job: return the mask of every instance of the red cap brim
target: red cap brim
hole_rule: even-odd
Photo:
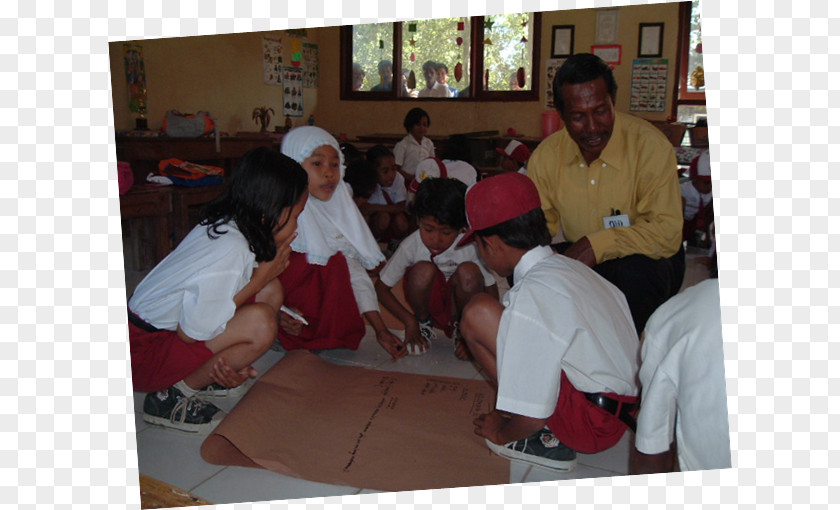
[[[469,229],[465,234],[459,241],[457,244],[457,247],[461,247],[471,243],[474,241],[475,230]]]

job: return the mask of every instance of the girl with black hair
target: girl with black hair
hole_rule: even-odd
[[[283,302],[284,292],[278,277],[289,264],[290,244],[296,235],[297,219],[307,200],[308,176],[298,163],[274,150],[262,147],[250,151],[244,155],[226,192],[208,205],[202,220],[175,249],[143,279],[130,299],[128,313],[133,386],[136,391],[147,391],[143,413],[144,421],[190,432],[207,433],[220,421],[222,414],[217,407],[199,398],[207,395],[224,396],[258,372],[250,365],[271,347],[277,332],[276,314]]]

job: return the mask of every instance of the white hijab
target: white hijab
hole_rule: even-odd
[[[313,126],[303,126],[291,130],[283,138],[281,148],[282,153],[301,163],[319,147],[327,145],[335,149],[340,159],[340,179],[337,187],[328,201],[322,201],[311,195],[298,219],[298,235],[291,245],[293,251],[306,254],[308,263],[325,266],[329,258],[340,250],[344,255],[357,259],[366,269],[371,269],[379,265],[385,258],[366,223],[352,199],[352,190],[343,179],[345,171],[343,155],[335,138],[323,129]]]

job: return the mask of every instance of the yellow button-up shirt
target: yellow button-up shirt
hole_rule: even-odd
[[[599,157],[590,164],[586,163],[579,148],[564,129],[546,138],[533,153],[528,163],[528,176],[536,183],[551,234],[556,236],[561,226],[565,239],[575,242],[586,235],[592,246],[597,263],[634,254],[643,254],[655,259],[673,256],[680,247],[682,232],[682,216],[676,157],[672,146],[660,131],[645,120],[617,111],[611,138]],[[616,212],[629,215],[631,226],[605,229],[603,218]]]

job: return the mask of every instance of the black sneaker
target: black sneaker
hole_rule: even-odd
[[[157,392],[147,394],[144,402],[143,419],[146,422],[186,432],[202,434],[209,433],[221,420],[224,414],[218,407],[201,399],[199,396],[187,397],[179,390],[173,386]]]
[[[576,452],[561,443],[547,427],[528,438],[508,443],[504,445],[498,445],[486,439],[485,442],[492,451],[503,457],[549,469],[561,471],[572,471],[576,464]]]
[[[197,394],[198,397],[205,398],[213,397],[222,398],[228,397],[233,398],[237,398],[242,396],[247,392],[248,388],[246,383],[244,383],[232,388],[228,388],[214,382],[202,389]]]

